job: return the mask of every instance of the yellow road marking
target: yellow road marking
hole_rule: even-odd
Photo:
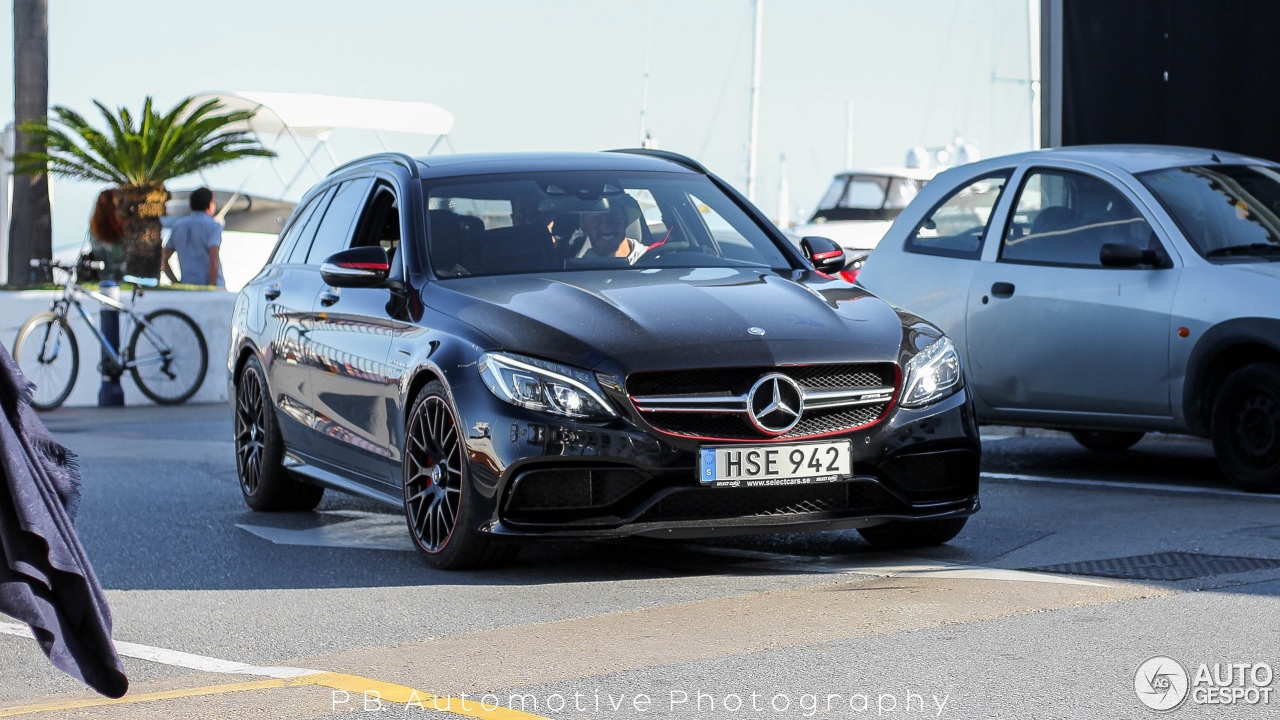
[[[178,690],[129,695],[119,699],[95,698],[0,708],[0,718],[59,711],[123,705],[260,690],[317,686],[348,692],[361,697],[376,697],[382,702],[449,713],[455,715],[486,720],[549,720],[543,717],[504,707],[486,707],[476,700],[463,700],[447,696],[440,696],[404,686],[341,673],[320,673],[300,677],[208,686]]]

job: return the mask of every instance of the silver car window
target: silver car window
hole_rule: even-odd
[[[1158,249],[1158,243],[1149,224],[1130,200],[1105,180],[1085,174],[1053,169],[1037,169],[1029,172],[1019,191],[1012,219],[1006,227],[1000,258],[1005,261],[1101,268],[1100,254],[1103,244],[1123,243],[1153,250]]]
[[[976,259],[980,254],[982,239],[990,223],[995,206],[1012,170],[1002,170],[981,177],[959,188],[931,210],[910,235],[905,248],[906,252]]]

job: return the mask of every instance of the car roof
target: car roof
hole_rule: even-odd
[[[1044,159],[1070,160],[1135,174],[1155,170],[1194,165],[1229,164],[1258,164],[1277,165],[1272,161],[1227,151],[1180,146],[1130,144],[1088,145],[1050,148],[988,158],[963,167],[987,167],[1029,163]]]
[[[696,172],[690,165],[660,156],[626,152],[510,152],[506,153],[469,153],[423,156],[411,158],[406,155],[384,154],[358,159],[335,170],[333,174],[357,165],[373,164],[381,162],[404,164],[410,162],[416,164],[419,175],[422,179],[517,172],[533,172],[575,170],[620,171],[650,171],[692,173]],[[696,163],[688,161],[695,168]]]

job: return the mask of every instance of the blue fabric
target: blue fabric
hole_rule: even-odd
[[[181,217],[173,223],[170,236],[165,246],[174,249],[178,257],[181,282],[187,284],[225,286],[225,281],[222,275],[221,262],[219,266],[219,275],[216,282],[211,282],[208,276],[208,269],[210,248],[220,246],[222,241],[222,227],[210,216],[204,212],[194,211],[189,215]]]
[[[113,699],[125,695],[129,683],[112,640],[110,612],[105,597],[73,526],[80,499],[80,476],[74,453],[55,441],[29,404],[32,385],[20,371],[7,349],[0,343],[0,405],[6,421],[0,422],[0,541],[0,611],[29,625],[37,642],[54,666]]]

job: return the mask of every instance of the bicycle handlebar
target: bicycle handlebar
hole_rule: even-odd
[[[40,268],[49,267],[66,271],[74,270],[82,267],[87,269],[98,270],[104,270],[106,265],[104,261],[94,260],[84,260],[75,265],[67,264],[55,259],[31,259],[29,263],[31,267]]]

